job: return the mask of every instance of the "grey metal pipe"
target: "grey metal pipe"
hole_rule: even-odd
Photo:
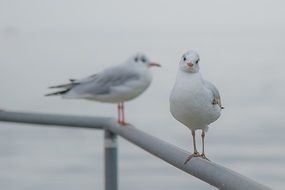
[[[216,187],[221,190],[270,190],[270,188],[254,181],[231,170],[212,162],[199,158],[193,158],[184,166],[184,162],[190,153],[139,130],[131,125],[125,126],[120,126],[114,119],[102,118],[96,118],[76,116],[65,116],[55,115],[37,114],[13,112],[0,112],[0,121],[22,122],[29,123],[33,123],[51,125],[66,125],[91,128],[99,128],[103,127],[135,144],[150,153],[158,157],[172,165]],[[55,122],[59,120],[59,124]]]
[[[85,117],[77,116],[72,116],[56,114],[42,114],[36,113],[22,112],[0,111],[0,121],[14,122],[21,123],[37,124],[44,125],[48,125],[52,126],[55,125],[57,126],[74,127],[90,128],[95,129],[103,129],[105,123],[109,121],[110,119],[111,118],[97,117],[91,117],[83,116]]]
[[[172,165],[216,187],[221,190],[269,190],[270,188],[256,182],[231,170],[212,162],[199,158],[194,158],[189,161],[185,166],[184,162],[188,157],[190,153],[150,135],[146,133],[141,131],[133,126],[121,126],[114,120],[106,125],[109,130],[119,135],[150,153],[158,157]]]
[[[118,164],[117,157],[117,135],[107,129],[106,128],[104,136],[105,156],[105,190],[117,190],[118,188],[117,177],[118,179],[118,169],[117,162]]]

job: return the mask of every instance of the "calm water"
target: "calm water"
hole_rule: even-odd
[[[127,120],[142,130],[190,151],[192,147],[190,131],[172,118],[168,109],[168,96],[174,81],[179,59],[183,52],[191,48],[199,51],[201,59],[201,71],[206,78],[214,82],[220,90],[225,109],[221,118],[212,125],[206,137],[206,150],[210,159],[278,190],[282,190],[285,184],[284,120],[285,102],[284,76],[285,62],[284,54],[285,40],[283,31],[245,29],[237,30],[228,29],[198,30],[161,30],[147,31],[135,30],[113,32],[109,30],[89,30],[84,32],[73,30],[50,30],[24,31],[11,29],[2,31],[0,49],[0,85],[1,91],[0,108],[13,110],[96,116],[116,116],[116,106],[79,100],[63,100],[59,98],[44,98],[48,86],[64,82],[70,78],[80,78],[97,72],[104,68],[121,62],[137,51],[146,52],[151,59],[162,64],[162,68],[153,70],[154,80],[147,92],[137,99],[126,104]],[[103,189],[103,132],[83,129],[49,128],[15,124],[0,123],[0,185],[2,189],[16,190],[23,189],[35,190],[40,189],[53,190]],[[119,181],[120,189],[131,190],[157,189],[155,190],[192,189],[206,190],[214,188],[169,165],[131,144],[123,139],[119,139]]]

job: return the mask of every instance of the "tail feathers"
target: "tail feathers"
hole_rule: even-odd
[[[66,94],[69,90],[70,92],[70,89],[66,89],[64,90],[63,90],[51,93],[45,95],[45,96],[49,96],[60,95]]]
[[[44,95],[46,96],[61,95],[68,93],[66,92],[68,92],[75,86],[79,84],[81,84],[75,79],[70,79],[70,83],[61,84],[61,85],[50,86],[49,88],[52,89],[62,88],[64,89],[51,93]]]
[[[69,79],[70,83],[67,83],[59,85],[52,86],[48,87],[51,89],[56,88],[70,88],[80,83],[76,81],[78,80],[74,79]]]
[[[74,86],[75,85],[79,84],[80,83],[73,82],[72,83],[68,83],[54,86],[50,86],[49,88],[51,89],[58,88],[70,88]]]
[[[68,88],[72,86],[72,83],[67,83],[69,84],[65,84],[53,86],[48,87],[49,89],[60,88]]]

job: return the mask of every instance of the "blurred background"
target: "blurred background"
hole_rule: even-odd
[[[246,0],[234,1],[225,0],[211,1],[192,1],[187,0],[165,1],[156,1],[148,0],[140,1],[124,0],[120,1],[54,0],[45,1],[27,0],[0,0],[0,109],[52,113],[116,117],[116,105],[78,100],[63,100],[58,97],[44,97],[48,86],[64,82],[71,78],[80,78],[96,73],[107,67],[121,63],[136,52],[144,52],[154,61],[161,63],[163,67],[159,69],[153,69],[154,79],[149,89],[141,96],[125,105],[127,121],[144,131],[192,152],[192,141],[190,131],[170,116],[168,99],[173,84],[181,55],[189,49],[197,51],[200,55],[201,72],[206,79],[210,80],[219,88],[225,109],[219,120],[212,124],[206,138],[206,152],[211,160],[279,190],[285,185],[284,119],[285,91],[284,86],[285,14],[283,1]],[[0,189],[18,190],[22,189],[37,190],[78,190],[103,189],[103,132],[94,130],[57,128],[47,128],[7,123],[0,123]],[[189,189],[206,190],[214,188],[171,166],[124,140],[119,137],[119,189],[136,190],[154,189],[158,190]]]

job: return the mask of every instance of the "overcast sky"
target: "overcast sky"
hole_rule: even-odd
[[[283,146],[285,142],[282,136],[284,130],[285,64],[284,52],[285,48],[285,1],[245,0],[168,0],[145,0],[141,1],[129,0],[112,1],[104,0],[0,0],[0,109],[69,114],[116,117],[116,105],[80,100],[63,100],[58,97],[43,97],[49,91],[48,86],[64,83],[70,78],[81,78],[98,72],[107,67],[119,64],[138,51],[146,53],[151,60],[162,64],[162,68],[152,70],[154,75],[152,84],[148,90],[135,100],[126,103],[126,120],[147,132],[188,150],[191,145],[190,131],[174,119],[169,112],[169,94],[174,83],[179,60],[182,54],[191,48],[200,54],[201,72],[206,79],[214,83],[220,91],[225,110],[220,118],[210,128],[207,140],[207,149],[211,158],[230,164],[234,170],[238,170],[267,182],[274,178],[280,182],[270,181],[278,188],[284,187],[284,161]],[[27,169],[35,172],[27,175],[27,170],[19,167],[16,157],[21,161],[24,153],[30,162],[35,162],[30,157],[30,151],[34,151],[34,157],[40,151],[47,153],[43,155],[56,155],[38,145],[38,149],[30,148],[36,144],[34,131],[25,133],[30,144],[18,154],[12,151],[10,157],[4,156],[10,163],[10,170],[6,162],[2,162],[4,169],[0,171],[0,176],[7,176],[7,169],[12,174],[21,174],[22,183],[15,184],[13,180],[6,180],[9,187],[15,185],[23,189],[23,183],[35,187],[42,186],[41,179],[36,183],[33,179],[39,179],[38,165]],[[9,143],[22,144],[22,129],[0,128],[1,150],[6,150]],[[142,178],[138,177],[140,182],[148,177],[162,187],[154,186],[158,189],[172,188],[174,184],[182,184],[180,176],[176,177],[180,183],[173,183],[173,178],[161,178],[161,182],[147,173],[142,173]],[[79,179],[75,176],[64,180],[74,189],[78,189],[73,183],[79,185],[78,180],[85,182],[86,175]],[[59,139],[67,145],[62,150],[74,149],[65,138],[65,131]],[[45,145],[56,143],[52,135],[46,137]],[[188,189],[193,184],[188,177],[183,179],[186,185],[184,189]],[[74,141],[74,137],[79,141],[85,142],[85,137],[71,136],[69,140]],[[120,183],[132,185],[124,174]],[[57,167],[47,156],[43,156],[47,164]],[[50,175],[61,180],[56,174],[61,173],[55,169]],[[123,189],[145,188],[142,186],[138,187],[135,180],[132,187]],[[89,175],[91,183],[86,181],[87,186],[93,183],[96,177]],[[63,154],[63,158],[73,158],[72,154]],[[267,172],[260,174],[260,164]],[[99,139],[90,136],[90,143]],[[165,170],[161,170],[161,177],[166,175]],[[143,167],[148,164],[134,164]],[[262,162],[258,162],[255,157],[259,157]],[[155,178],[160,176],[154,171]],[[235,164],[234,160],[242,160]],[[79,162],[85,163],[85,158]],[[263,139],[270,139],[271,143]]]
[[[245,27],[250,28],[283,29],[285,25],[284,18],[284,1],[254,0],[249,1],[243,0],[236,1],[230,0],[203,1],[180,0],[170,1],[156,0],[132,1],[134,0],[113,1],[83,0],[48,0],[44,1],[32,0],[0,0],[0,27],[13,26],[23,30],[53,28],[59,29],[64,28],[76,28],[79,30],[83,28],[115,28],[130,29],[130,26],[141,29],[148,28],[146,29],[172,28],[174,27],[178,29],[201,27],[210,28],[236,28]]]

